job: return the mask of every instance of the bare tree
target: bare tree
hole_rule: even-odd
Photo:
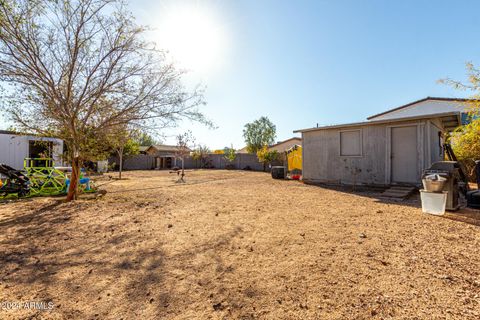
[[[140,134],[137,130],[131,129],[124,125],[112,129],[106,139],[107,146],[108,150],[115,152],[118,158],[119,162],[119,178],[121,181],[122,176],[124,160],[124,156],[133,155],[139,153],[139,145],[136,139]]]
[[[185,166],[184,167],[185,161],[185,156],[186,158],[190,154],[195,140],[191,132],[192,131],[187,131],[187,132],[177,135],[177,145],[176,158],[180,158],[182,163],[181,172],[179,180],[176,182],[185,182],[184,178],[185,174],[184,172]]]
[[[175,125],[180,119],[186,118],[210,124],[198,109],[203,103],[203,92],[198,87],[189,93],[180,82],[183,73],[169,63],[164,53],[142,39],[145,28],[137,26],[121,0],[88,0],[50,1],[19,0],[12,2],[0,1],[0,79],[5,85],[3,99],[7,104],[7,112],[22,130],[63,139],[68,149],[68,158],[72,165],[72,176],[67,201],[77,197],[80,162],[89,157],[98,140],[109,133],[109,129],[122,125],[162,127]]]

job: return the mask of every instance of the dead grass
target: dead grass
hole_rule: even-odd
[[[53,311],[17,310],[0,310],[1,319],[256,319],[478,319],[480,315],[480,242],[479,215],[474,212],[437,217],[423,214],[415,202],[400,204],[379,202],[372,193],[355,194],[305,185],[299,182],[272,180],[267,173],[201,170],[187,173],[187,184],[175,184],[176,175],[155,171],[128,172],[124,176],[129,179],[104,184],[108,193],[99,199],[65,203],[58,200],[41,198],[0,205],[0,301],[53,301]]]

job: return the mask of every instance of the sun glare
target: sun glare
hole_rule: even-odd
[[[197,6],[189,7],[177,7],[165,8],[165,13],[162,17],[159,24],[157,42],[159,46],[168,50],[175,61],[179,63],[181,67],[200,72],[210,71],[221,62],[223,52],[225,48],[225,37],[221,24],[212,12],[204,8]]]

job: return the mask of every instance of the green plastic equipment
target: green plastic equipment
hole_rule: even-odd
[[[66,190],[66,182],[67,178],[65,173],[55,168],[53,159],[47,158],[26,158],[24,161],[24,168],[26,175],[30,180],[30,196],[52,196],[65,194]]]

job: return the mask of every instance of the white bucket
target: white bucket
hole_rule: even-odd
[[[420,190],[422,206],[422,212],[437,215],[442,215],[445,213],[446,203],[448,191],[444,191],[440,193],[438,192],[431,192],[424,190]]]

